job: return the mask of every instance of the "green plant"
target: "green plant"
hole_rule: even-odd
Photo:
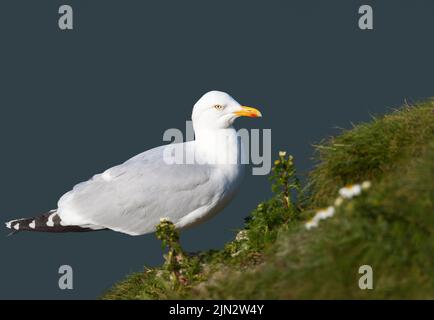
[[[275,161],[272,169],[272,173],[269,179],[272,181],[272,187],[273,197],[267,201],[260,203],[257,207],[246,220],[246,230],[250,248],[256,251],[260,251],[269,244],[274,242],[281,228],[288,228],[291,223],[296,221],[299,216],[298,197],[300,190],[300,182],[296,174],[293,156],[287,154],[283,151],[279,151],[279,158]]]
[[[279,151],[279,159],[275,161],[272,169],[272,173],[269,179],[273,182],[272,187],[272,191],[277,197],[281,197],[282,202],[284,207],[289,210],[295,210],[295,203],[290,199],[291,195],[291,191],[298,192],[293,196],[297,197],[297,193],[300,192],[300,182],[296,174],[296,171],[292,155],[286,156],[286,151]]]
[[[170,273],[170,279],[173,284],[174,288],[179,288],[179,286],[186,284],[188,279],[183,274],[183,264],[186,259],[186,257],[181,247],[179,240],[179,232],[175,229],[175,225],[167,219],[161,219],[160,223],[156,226],[156,237],[162,241],[162,247],[164,250],[167,246],[168,251],[165,256],[164,254],[165,262],[162,268]]]

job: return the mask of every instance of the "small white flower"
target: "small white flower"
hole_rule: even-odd
[[[286,155],[286,151],[279,151],[279,156],[281,157],[285,157]]]
[[[361,194],[362,189],[361,185],[357,184],[353,185],[352,185],[344,187],[339,190],[339,194],[342,198],[346,199],[350,199]]]
[[[239,255],[242,251],[243,250],[240,250],[236,252],[232,254],[231,253],[231,257],[235,257]]]
[[[326,208],[318,211],[312,219],[305,223],[305,227],[308,231],[309,230],[318,226],[319,222],[320,221],[329,218],[333,216],[335,212],[335,208],[332,206],[330,206]]]
[[[309,230],[313,228],[316,228],[318,225],[318,220],[312,219],[305,223],[305,227],[308,231]]]
[[[318,211],[315,216],[314,219],[323,220],[329,218],[333,216],[335,212],[335,208],[333,206],[329,206],[328,208]]]
[[[236,236],[235,241],[236,241],[240,242],[238,241],[248,240],[247,232],[245,230],[241,230],[241,232],[240,230]]]
[[[365,181],[361,184],[361,188],[364,190],[366,190],[370,188],[371,186],[371,182],[369,181]]]
[[[169,218],[167,217],[162,217],[164,218],[160,218],[160,223],[169,222],[170,222]]]
[[[335,206],[338,207],[343,203],[343,199],[340,195],[338,198],[337,197],[334,203]]]

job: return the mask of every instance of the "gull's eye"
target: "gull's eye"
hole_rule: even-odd
[[[214,108],[217,110],[223,110],[224,107],[221,105],[214,105]]]

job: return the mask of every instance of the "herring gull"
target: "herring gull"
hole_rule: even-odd
[[[72,190],[63,195],[58,202],[57,208],[39,216],[9,221],[5,225],[14,231],[75,232],[109,229],[131,235],[140,235],[154,232],[161,218],[167,218],[180,229],[195,225],[208,219],[223,209],[236,194],[244,174],[244,165],[240,162],[241,143],[233,126],[234,120],[240,116],[261,117],[261,113],[257,109],[241,105],[228,94],[220,91],[211,91],[202,96],[193,107],[192,118],[195,140],[179,144],[170,144],[154,148],[137,155],[123,163],[94,176],[90,180],[75,185]],[[183,156],[175,159],[172,155],[181,152]]]

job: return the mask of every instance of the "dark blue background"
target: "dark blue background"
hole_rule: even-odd
[[[248,0],[118,1],[98,0],[45,1],[1,0],[0,5],[0,131],[1,151],[0,216],[2,221],[37,214],[56,207],[58,198],[75,184],[146,149],[162,144],[162,134],[168,128],[184,128],[194,102],[205,92],[212,89],[227,91],[242,103],[259,107],[265,116],[260,121],[245,119],[238,121],[238,127],[272,128],[273,152],[284,149],[294,155],[299,171],[305,173],[312,165],[313,143],[338,132],[335,127],[351,127],[350,123],[368,120],[371,114],[382,114],[397,106],[433,95],[434,55],[434,2],[430,0],[411,0],[356,1],[342,0],[256,1]],[[95,298],[128,273],[161,263],[161,247],[153,235],[133,237],[113,232],[74,234],[21,233],[13,237],[6,237],[8,230],[0,228],[0,298]],[[257,203],[269,196],[269,184],[265,176],[249,176],[238,196],[228,208],[210,222],[183,233],[183,244],[188,251],[219,248],[234,236],[234,230],[242,226],[243,219]],[[74,31],[62,32],[57,28],[58,6],[65,3],[72,5],[75,14]],[[358,7],[363,4],[374,4],[374,31],[358,30]],[[58,290],[58,266],[69,263],[74,269],[74,291]]]

